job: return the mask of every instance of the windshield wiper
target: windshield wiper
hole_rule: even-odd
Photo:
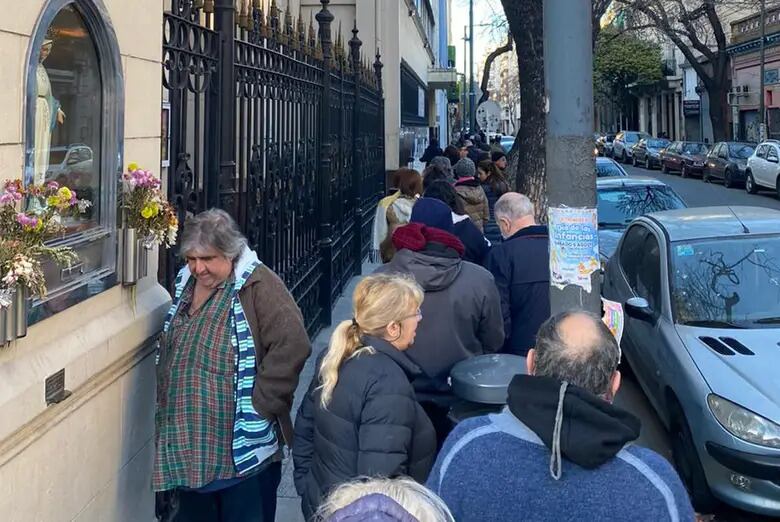
[[[680,324],[687,326],[703,327],[712,328],[726,328],[739,329],[743,329],[746,327],[737,324],[725,321],[715,320],[691,320]]]
[[[751,322],[758,324],[780,324],[780,317],[765,317],[767,318],[762,318],[754,320]]]
[[[610,222],[599,222],[598,225],[599,228],[612,229],[619,229],[626,228],[626,224]]]

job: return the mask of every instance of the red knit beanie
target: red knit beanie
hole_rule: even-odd
[[[392,241],[397,250],[406,249],[416,252],[423,250],[429,242],[440,244],[456,251],[461,258],[465,254],[465,248],[463,243],[454,235],[442,230],[417,223],[411,223],[395,230],[392,236]]]

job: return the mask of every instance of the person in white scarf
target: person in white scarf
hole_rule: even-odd
[[[390,230],[400,225],[409,223],[413,206],[416,201],[420,196],[423,190],[422,177],[417,170],[406,168],[401,168],[394,173],[392,179],[393,188],[397,190],[392,194],[384,198],[378,203],[374,221],[372,243],[370,258],[372,262],[380,262],[380,248],[383,242],[387,237]]]

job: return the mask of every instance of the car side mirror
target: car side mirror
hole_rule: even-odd
[[[779,160],[777,156],[770,156],[772,157],[767,157],[767,161],[771,162],[772,163],[779,163]]]
[[[648,302],[645,298],[635,297],[627,300],[625,304],[625,311],[628,316],[635,319],[652,323],[655,322],[655,317],[653,311]]]

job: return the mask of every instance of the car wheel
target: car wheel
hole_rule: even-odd
[[[661,172],[665,174],[668,174],[669,172],[668,168],[666,164],[662,162],[661,165]]]
[[[689,176],[688,171],[685,165],[683,164],[681,168],[681,177],[684,178],[688,178]]]
[[[675,467],[687,490],[694,508],[700,513],[712,513],[718,506],[719,502],[712,494],[708,485],[693,439],[690,429],[679,404],[673,399],[674,403],[671,407],[671,440],[673,459]]]
[[[746,192],[750,194],[757,194],[758,190],[753,177],[752,172],[748,171],[746,175],[745,188]]]
[[[707,169],[704,169],[702,172],[702,181],[705,183],[710,183],[711,179],[710,177]]]
[[[776,196],[779,200],[780,198],[780,177],[779,175],[776,181]]]
[[[724,178],[723,183],[725,188],[732,188],[734,184],[733,179],[733,175],[730,169],[726,169],[724,173]]]
[[[632,158],[632,165],[633,167],[637,167],[638,165],[637,159],[635,154]]]

